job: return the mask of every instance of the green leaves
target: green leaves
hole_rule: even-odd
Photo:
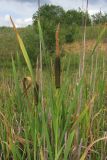
[[[68,158],[68,156],[70,152],[72,143],[73,143],[73,139],[75,134],[75,131],[72,131],[68,137],[65,148],[64,155],[64,160],[67,160]]]
[[[104,26],[103,31],[102,29],[97,39],[93,49],[91,53],[92,56],[94,54],[96,49],[98,45],[101,41],[103,37],[106,30],[106,26]]]
[[[30,73],[33,81],[34,81],[33,72],[32,66],[27,52],[23,42],[17,30],[13,21],[11,17],[10,18],[11,22],[13,26],[13,28],[16,34],[18,42],[22,52],[24,58]]]
[[[29,160],[34,159],[39,159],[60,160],[60,159],[69,160],[69,156],[73,153],[74,158],[79,153],[78,157],[82,160],[86,158],[88,152],[94,144],[100,141],[100,140],[94,141],[91,138],[98,139],[99,135],[104,132],[105,124],[104,115],[105,111],[104,104],[102,96],[104,93],[104,77],[102,82],[102,74],[99,74],[99,71],[103,71],[97,67],[95,71],[91,73],[91,76],[95,74],[95,82],[91,81],[91,86],[90,84],[90,69],[92,71],[94,67],[89,64],[87,68],[84,69],[84,73],[80,79],[77,69],[79,65],[79,61],[77,68],[71,68],[73,60],[71,54],[71,60],[69,55],[68,55],[65,62],[65,57],[63,57],[63,64],[66,68],[61,70],[63,76],[61,78],[62,85],[60,91],[55,89],[53,79],[55,75],[50,76],[49,73],[50,69],[48,64],[47,70],[43,70],[43,76],[40,76],[40,81],[44,83],[39,96],[42,100],[38,101],[38,105],[34,106],[34,101],[32,102],[33,97],[31,92],[28,96],[22,97],[21,88],[19,83],[19,79],[15,63],[13,59],[12,60],[13,73],[15,84],[14,91],[15,97],[12,104],[9,104],[9,109],[12,107],[10,106],[16,104],[18,108],[22,102],[22,109],[17,111],[13,111],[13,116],[8,116],[15,136],[16,132],[23,137],[24,141],[22,148],[23,148],[23,158],[24,160],[26,155]],[[30,60],[23,42],[11,18],[12,24],[20,47],[28,69],[32,78],[34,83],[34,76],[32,66]],[[40,59],[41,61],[40,68],[42,71],[42,60],[43,55],[45,56],[43,59],[46,58],[45,50],[46,52],[44,41],[42,28],[39,19],[38,22],[39,33],[40,43]],[[10,150],[15,158],[20,157],[19,149],[17,148],[21,146],[17,143],[18,147],[16,144],[11,144],[11,148]],[[98,44],[102,38],[105,31],[105,28],[101,33],[97,41],[97,43],[93,51],[94,52]],[[74,144],[77,149],[81,142],[80,141],[82,138],[82,144],[76,154],[73,151]],[[100,153],[99,148],[105,149],[105,146],[101,145],[100,146],[96,146],[95,150]],[[19,70],[20,72],[20,62],[19,57],[17,57],[18,61]],[[78,107],[81,103],[81,108],[78,114]],[[101,106],[103,112],[98,112]],[[99,116],[99,119],[97,120],[96,116]],[[105,140],[107,138],[102,138],[101,140]],[[85,148],[80,149],[83,145]],[[87,89],[87,97],[85,93]],[[15,138],[15,142],[19,141]],[[90,142],[87,144],[89,138]],[[37,94],[35,91],[35,95]],[[81,93],[83,93],[81,97]],[[7,115],[8,113],[6,109]],[[78,136],[74,137],[78,134]],[[94,155],[94,151],[92,155]],[[93,132],[90,131],[93,130]]]

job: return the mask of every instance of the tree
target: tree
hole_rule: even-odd
[[[93,24],[103,24],[107,22],[107,13],[104,13],[104,15],[101,11],[97,13],[93,15],[92,14],[92,18]]]
[[[85,14],[81,9],[78,10],[68,10],[65,15],[65,23],[66,25],[70,25],[75,24],[80,26],[84,25],[84,20],[87,15],[87,25],[90,25],[91,24],[91,20],[89,15],[88,12],[86,16],[86,12]]]
[[[41,6],[39,10],[33,16],[33,23],[35,27],[36,33],[38,33],[38,25],[37,20],[39,16],[41,24],[41,25],[43,33],[45,43],[50,53],[54,51],[55,51],[55,35],[56,27],[58,24],[59,23],[61,24],[60,37],[60,42],[69,42],[69,43],[75,40],[76,35],[78,34],[78,30],[79,26],[83,26],[84,24],[84,19],[87,18],[87,25],[89,25],[91,24],[91,20],[89,14],[84,13],[81,9],[77,10],[72,10],[64,11],[64,9],[62,7],[53,5],[47,5]]]
[[[44,37],[44,40],[47,45],[47,49],[51,52],[53,52],[55,48],[55,35],[56,27],[58,23],[63,24],[63,20],[65,15],[65,12],[62,7],[53,5],[45,5],[41,7],[33,16],[33,21],[34,27],[35,25],[37,30],[38,26],[37,28],[37,20],[39,15],[40,19],[40,20],[43,33]]]

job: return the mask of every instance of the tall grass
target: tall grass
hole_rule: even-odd
[[[67,55],[61,58],[61,84],[59,90],[55,85],[55,77],[57,74],[53,73],[53,68],[51,67],[50,60],[51,59],[46,52],[44,43],[43,38],[41,26],[39,20],[38,23],[39,31],[41,43],[41,53],[47,55],[42,57],[42,61],[48,57],[49,61],[47,59],[47,69],[43,68],[42,73],[42,89],[39,95],[38,99],[38,103],[35,104],[35,94],[34,89],[36,83],[37,77],[33,68],[25,47],[23,42],[11,18],[11,20],[17,37],[17,39],[20,47],[27,66],[27,71],[23,71],[22,69],[20,57],[17,54],[17,68],[13,57],[12,60],[12,75],[13,81],[11,84],[7,83],[6,84],[5,88],[1,86],[2,90],[0,104],[0,121],[1,119],[0,128],[0,158],[4,160],[8,159],[21,160],[26,160],[24,159],[33,160],[72,160],[83,160],[87,159],[98,160],[102,160],[106,159],[107,153],[107,133],[106,129],[107,125],[106,120],[106,115],[107,111],[106,106],[106,93],[107,95],[106,86],[106,57],[104,53],[96,52],[96,48],[101,40],[102,35],[102,31],[96,45],[93,50],[91,56],[87,55],[85,59],[84,67],[84,71],[80,80],[78,69],[79,71],[79,60],[75,59],[75,62],[78,64],[74,70],[72,66],[73,62],[73,55]],[[27,89],[27,97],[23,92],[23,86],[22,80],[26,75],[31,77],[32,81],[32,85],[28,91]],[[81,92],[82,87],[81,109],[78,114],[79,99]],[[76,139],[77,133],[77,129],[79,130],[78,135],[78,143]],[[75,57],[79,59],[79,54]],[[41,96],[43,97],[41,102]],[[52,67],[54,64],[54,60],[53,62]]]

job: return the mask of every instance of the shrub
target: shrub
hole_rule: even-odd
[[[74,37],[73,37],[72,33],[67,33],[69,34],[66,34],[65,38],[65,42],[68,43],[72,43],[74,41]]]

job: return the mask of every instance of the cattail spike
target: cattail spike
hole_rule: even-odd
[[[60,24],[58,24],[56,32],[56,52],[55,65],[55,84],[57,89],[60,88],[60,55],[59,42],[59,34]]]
[[[60,57],[56,57],[55,60],[55,82],[56,88],[60,88]]]

